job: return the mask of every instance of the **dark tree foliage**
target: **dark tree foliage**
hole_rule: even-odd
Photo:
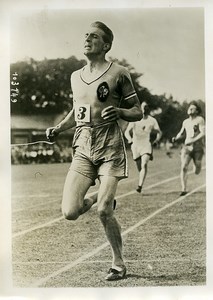
[[[183,120],[188,117],[187,116],[186,111],[183,110],[180,104],[176,101],[174,101],[170,98],[171,99],[166,99],[162,100],[161,105],[162,113],[156,116],[156,118],[163,133],[163,137],[165,140],[169,140],[178,133],[182,125]]]
[[[11,65],[11,77],[14,72],[18,73],[19,89],[19,94],[16,103],[11,103],[11,114],[33,114],[40,113],[38,114],[55,113],[60,113],[71,108],[72,106],[72,93],[70,85],[70,77],[71,73],[85,65],[85,60],[78,60],[73,56],[67,59],[56,59],[44,60],[39,62],[32,59],[28,61],[15,63]]]

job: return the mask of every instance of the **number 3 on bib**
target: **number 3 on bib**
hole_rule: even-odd
[[[81,105],[75,105],[75,121],[90,122],[90,104],[83,104]]]

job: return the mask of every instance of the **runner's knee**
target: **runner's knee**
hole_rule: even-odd
[[[201,164],[196,164],[195,169],[195,174],[198,175],[201,171]]]
[[[98,210],[97,210],[100,220],[104,223],[106,222],[109,217],[110,219],[113,214],[113,210],[112,207],[104,206],[105,207],[101,206],[103,207],[98,207]]]
[[[62,213],[65,219],[70,220],[75,220],[79,217],[80,213],[78,209],[69,207],[64,207],[62,204]]]
[[[142,169],[147,169],[148,163],[148,161],[144,161],[143,163],[142,161],[141,168]]]
[[[188,170],[188,165],[183,165],[181,169],[182,169],[183,172],[187,172]]]

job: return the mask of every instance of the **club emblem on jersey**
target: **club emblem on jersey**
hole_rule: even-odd
[[[199,125],[198,124],[196,125],[193,126],[194,133],[199,133]]]
[[[99,100],[99,101],[104,102],[106,101],[109,94],[109,87],[107,83],[108,82],[104,82],[100,84],[97,89],[97,96]]]

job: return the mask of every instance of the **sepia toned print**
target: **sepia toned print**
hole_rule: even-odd
[[[206,195],[205,114],[204,31],[204,9],[200,8],[159,8],[84,10],[55,10],[47,9],[20,11],[11,17],[10,55],[11,176],[12,262],[12,278],[14,287],[27,288],[174,287],[191,287],[206,286]],[[186,145],[186,128],[178,135],[192,100],[201,108],[202,125],[197,124],[202,142],[202,161],[199,172],[195,175],[191,158],[181,167],[181,156]],[[149,168],[145,181],[141,185],[134,155],[131,150],[131,140],[135,136],[130,127],[136,122],[143,124],[145,118],[141,110],[141,103],[148,103],[150,118],[155,119],[152,130],[144,125],[137,129],[148,132],[150,151],[140,152],[141,164],[146,157]],[[183,172],[187,173],[187,185],[182,186]],[[129,143],[125,132],[129,128]],[[137,147],[144,148],[139,139]]]

